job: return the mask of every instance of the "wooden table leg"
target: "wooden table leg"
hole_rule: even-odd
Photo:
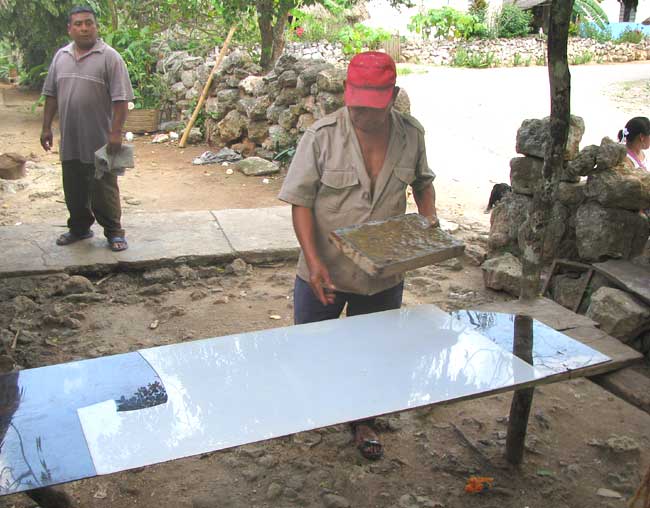
[[[534,387],[514,391],[511,405],[506,442],[506,459],[512,464],[517,465],[521,463],[523,458],[528,421],[534,393]],[[533,339],[532,318],[528,316],[515,315],[513,346],[514,355],[533,365]]]

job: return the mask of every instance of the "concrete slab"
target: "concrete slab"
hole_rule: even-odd
[[[3,258],[0,267],[0,277],[39,274],[60,271],[76,272],[108,270],[122,265],[130,267],[148,267],[200,261],[226,262],[234,259],[235,253],[209,210],[190,212],[168,212],[156,214],[140,214],[128,215],[124,221],[130,246],[127,251],[116,253],[110,252],[100,229],[94,225],[95,237],[64,247],[56,246],[55,239],[66,229],[52,225],[27,225],[0,227],[0,242],[3,246]]]
[[[391,218],[338,229],[330,233],[329,239],[345,256],[366,273],[371,276],[386,277],[443,261],[463,254],[464,244],[439,228],[433,228],[425,218],[417,214],[408,214]]]
[[[255,263],[297,259],[299,251],[299,245],[294,233],[291,216],[291,207],[287,206],[253,209],[231,209],[212,212],[237,256],[249,263]]]
[[[126,252],[114,254],[119,265],[136,266],[150,266],[203,261],[225,262],[234,259],[235,255],[223,232],[209,211],[190,211],[188,212],[167,212],[155,214],[139,214],[126,217],[125,225],[130,247]]]

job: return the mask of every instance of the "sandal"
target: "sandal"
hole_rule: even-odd
[[[110,250],[114,252],[119,252],[128,249],[128,243],[124,237],[115,236],[115,237],[108,238],[108,242]]]
[[[368,460],[374,461],[383,457],[383,447],[379,440],[368,435],[370,433],[375,434],[371,427],[366,424],[361,423],[359,424],[353,425],[354,440],[361,455]],[[369,432],[358,431],[361,427],[365,427]]]
[[[63,234],[58,237],[55,243],[60,246],[64,246],[72,244],[82,240],[90,238],[94,236],[93,230],[89,230],[79,235],[75,234],[70,231]]]

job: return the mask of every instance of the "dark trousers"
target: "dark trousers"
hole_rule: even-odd
[[[338,318],[347,302],[346,316],[352,316],[401,308],[403,288],[403,282],[391,288],[370,296],[335,291],[335,300],[333,304],[324,306],[315,296],[309,284],[299,277],[296,277],[294,288],[294,324],[302,324]]]
[[[66,204],[69,212],[68,227],[71,233],[81,235],[88,231],[96,219],[103,228],[106,238],[123,237],[125,233],[121,226],[121,207],[117,176],[106,173],[100,180],[94,177],[95,169],[93,164],[83,163],[78,160],[62,161],[63,177],[63,185]]]

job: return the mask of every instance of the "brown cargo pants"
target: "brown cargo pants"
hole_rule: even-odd
[[[79,236],[87,232],[96,220],[104,229],[105,238],[124,237],[125,233],[121,226],[121,207],[117,176],[107,173],[100,179],[94,177],[95,169],[93,164],[84,163],[79,160],[62,161],[63,177],[63,185],[66,205],[69,212],[68,227],[71,233]]]

